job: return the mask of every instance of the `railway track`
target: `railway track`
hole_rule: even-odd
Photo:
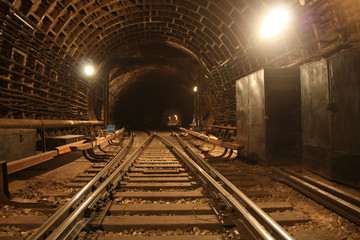
[[[165,235],[164,231],[172,230],[174,234],[184,236],[191,235],[191,239],[222,239],[226,238],[251,239],[293,239],[278,224],[274,222],[260,209],[255,206],[256,218],[246,209],[238,199],[233,196],[234,189],[225,182],[219,183],[219,176],[214,172],[208,169],[204,170],[203,163],[191,158],[181,149],[183,143],[174,144],[174,140],[170,141],[153,133],[132,153],[116,164],[111,162],[102,170],[88,183],[66,204],[53,215],[32,235],[27,239],[72,239],[78,235],[83,238],[90,238],[95,236],[101,239],[121,239],[119,235],[133,235],[142,236]],[[259,216],[263,218],[265,222],[259,223]],[[251,204],[249,198],[246,204]]]
[[[328,226],[333,226],[332,221],[345,222],[339,217],[342,216],[350,221],[347,225],[356,230],[356,225],[360,226],[360,199],[359,195],[351,194],[352,191],[345,191],[340,188],[329,184],[322,180],[311,177],[309,173],[276,167],[268,168],[253,166],[229,157],[227,158],[222,155],[219,157],[213,157],[208,154],[206,143],[198,140],[191,140],[187,137],[194,146],[206,155],[208,160],[214,168],[222,174],[238,188],[255,202],[258,207],[260,207],[269,214],[271,218],[287,229],[300,229],[299,225],[304,225],[304,230],[291,231],[292,234],[300,239],[308,239],[309,237],[319,239],[340,239],[333,233],[334,231]],[[309,212],[308,208],[303,208],[304,197],[314,200],[333,212],[339,214],[337,217],[329,212],[323,212],[328,215],[320,216],[320,213]],[[312,224],[319,225],[316,221],[319,219],[329,218],[327,226],[317,232],[310,230]],[[303,204],[294,204],[293,197],[284,196],[283,192],[289,192],[287,185],[304,195],[297,197],[297,202]],[[339,226],[345,233],[344,226]],[[348,239],[359,239],[353,236]],[[355,230],[353,235],[358,236]]]
[[[281,211],[286,210],[288,215],[292,207],[289,203],[282,202],[273,203],[271,197],[263,191],[248,191],[246,187],[253,186],[236,168],[236,164],[222,161],[215,162],[211,165],[205,161],[185,142],[178,136],[161,135],[154,134],[147,138],[138,136],[136,142],[132,136],[124,147],[114,158],[95,163],[84,173],[73,179],[66,187],[79,190],[75,195],[54,213],[54,208],[43,207],[38,210],[48,214],[55,213],[50,217],[39,221],[46,221],[27,239],[104,239],[196,239],[295,239],[280,226],[293,224],[300,219],[283,219]],[[347,209],[343,205],[333,204],[342,211],[338,213],[356,222],[359,218],[359,199],[345,193],[340,194],[332,188],[332,192],[338,199],[347,198]],[[305,177],[293,172],[273,168],[271,177],[294,187],[300,183],[290,183],[294,177],[305,181]],[[273,189],[267,185],[267,181],[261,178],[260,185],[264,183],[264,189]],[[260,201],[262,193],[266,200]],[[310,221],[309,217],[299,221]],[[319,202],[324,198],[318,195]],[[289,176],[295,173],[296,177]],[[169,237],[163,235],[174,235]]]
[[[339,189],[317,180],[309,176],[304,175],[296,172],[289,169],[273,169],[274,172],[282,178],[279,180],[285,183],[307,196],[315,200],[333,211],[355,223],[360,226],[360,198]]]

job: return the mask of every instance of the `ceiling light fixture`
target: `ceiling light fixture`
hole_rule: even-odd
[[[261,35],[265,38],[269,38],[274,36],[280,33],[286,26],[289,20],[289,16],[288,12],[285,8],[281,8],[279,7],[272,11],[264,20],[261,26]]]
[[[92,65],[88,64],[84,66],[84,71],[85,75],[90,76],[94,75],[95,71],[94,67]]]

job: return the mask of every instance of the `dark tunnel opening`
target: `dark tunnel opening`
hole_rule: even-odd
[[[113,111],[115,123],[117,127],[129,126],[132,130],[139,129],[145,129],[149,130],[154,129],[158,130],[167,129],[167,124],[162,120],[164,112],[174,108],[181,115],[182,125],[186,126],[190,124],[192,120],[194,97],[192,90],[192,86],[186,86],[184,81],[178,76],[162,72],[160,73],[154,73],[143,76],[130,86],[124,90],[122,94],[118,96]]]

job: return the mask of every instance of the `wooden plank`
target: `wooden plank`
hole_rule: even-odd
[[[45,197],[52,197],[67,198],[71,198],[74,194],[75,193],[67,192],[46,192],[45,194],[44,192],[42,196]]]
[[[241,145],[236,143],[230,142],[222,142],[221,146],[225,148],[236,150],[240,149],[240,150],[244,148],[245,147]]]
[[[207,204],[112,204],[109,210],[111,215],[136,214],[189,214],[187,215],[196,214],[203,214],[201,215],[210,214],[214,214],[213,209]]]
[[[86,172],[91,173],[97,173],[101,171],[101,168],[91,168],[87,170],[86,171]]]
[[[96,142],[97,145],[100,145],[106,142],[107,140],[107,138],[105,137],[101,137],[97,139]]]
[[[190,182],[167,182],[155,183],[157,182],[151,183],[137,183],[121,182],[121,188],[186,188],[193,187],[193,184]]]
[[[32,156],[13,161],[7,163],[7,171],[8,175],[19,171],[30,167],[49,160],[54,158],[54,157],[58,156],[58,151],[56,150],[52,150],[54,151],[50,151],[39,154]]]
[[[96,173],[83,173],[77,176],[78,177],[94,177],[98,174]]]
[[[145,229],[161,229],[165,230],[181,228],[190,228],[195,227],[211,229],[221,229],[223,226],[218,220],[215,215],[200,215],[196,216],[192,215],[182,215],[178,216],[106,216],[101,224],[105,232],[106,231],[117,231],[125,229],[143,228]]]
[[[170,164],[172,163],[166,164],[139,164],[135,163],[131,166],[138,168],[179,168],[183,166],[180,164]]]
[[[22,216],[11,216],[4,218],[0,218],[0,226],[14,226],[19,228],[23,230],[28,230],[40,227],[47,219],[49,217],[45,216],[39,216],[26,215]]]
[[[189,181],[189,177],[131,177],[127,179],[127,181],[132,182],[185,182]]]
[[[150,174],[142,173],[127,173],[127,175],[125,176],[132,177],[150,177],[148,176],[155,177],[187,177],[190,175],[187,173],[183,173],[173,172],[175,173],[165,174],[158,174],[154,173]]]
[[[83,177],[85,176],[79,177],[80,176],[76,177],[70,181],[75,182],[88,182],[92,180],[94,178],[92,177]]]
[[[260,207],[263,211],[267,212],[284,211],[289,210],[293,210],[293,208],[291,204],[287,202],[259,202],[255,204]]]
[[[170,169],[151,169],[135,168],[130,168],[129,172],[142,172],[146,174],[159,173],[175,173],[184,172],[185,170],[184,168]]]
[[[137,160],[136,162],[135,160],[136,163],[141,164],[180,164],[180,162],[178,161],[173,160],[167,161],[163,160],[145,161],[146,160],[142,161]]]
[[[75,142],[60,146],[54,148],[58,150],[58,154],[60,155],[71,152],[72,151],[71,147],[75,147],[84,143],[87,140],[82,140]]]
[[[98,236],[97,239],[100,240],[190,240],[188,239],[195,240],[221,240],[223,239],[222,235],[203,235],[205,236],[197,235],[181,235],[161,236],[119,236],[113,235],[115,236]]]
[[[93,142],[84,143],[80,145],[72,146],[70,147],[72,150],[79,151],[90,149],[95,147],[96,146],[96,142],[95,141],[91,141]]]
[[[175,192],[144,192],[140,191],[138,192],[118,192],[114,194],[114,198],[121,198],[119,197],[127,198],[131,198],[152,199],[174,199],[181,198],[179,199],[186,198],[203,198],[205,197],[201,191],[195,191]]]
[[[275,212],[269,214],[271,218],[272,218],[278,223],[281,225],[292,226],[298,223],[310,221],[311,219],[304,214],[305,213],[297,212]]]
[[[105,164],[95,164],[91,166],[91,167],[95,169],[99,168],[103,168],[107,165]]]

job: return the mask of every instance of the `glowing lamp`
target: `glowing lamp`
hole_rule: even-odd
[[[86,65],[84,68],[84,73],[88,76],[92,76],[94,74],[95,70],[93,66],[91,65]]]
[[[261,35],[265,38],[269,38],[274,36],[280,33],[286,26],[289,20],[289,15],[286,9],[282,8],[278,8],[274,10],[264,19],[264,20],[261,26]]]

